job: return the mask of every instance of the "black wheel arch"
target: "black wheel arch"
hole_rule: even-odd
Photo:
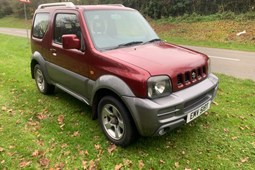
[[[51,79],[49,77],[48,72],[46,68],[46,62],[47,62],[42,55],[38,52],[34,52],[32,55],[30,64],[31,74],[32,79],[34,79],[35,78],[34,73],[34,67],[38,64],[39,64],[41,68],[43,73],[44,73],[45,79],[46,79],[48,83],[52,84]]]

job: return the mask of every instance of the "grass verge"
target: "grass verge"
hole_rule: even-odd
[[[31,25],[32,21],[30,20],[25,21],[25,19],[17,18],[11,15],[0,19],[0,27],[11,28],[17,28],[30,29],[31,27]]]
[[[255,82],[248,80],[241,80],[223,75],[218,75],[221,81],[216,102],[207,114],[203,115],[192,122],[161,137],[140,138],[138,142],[127,148],[123,149],[110,144],[103,135],[97,122],[90,119],[91,110],[81,102],[58,90],[52,96],[44,96],[38,92],[34,82],[31,78],[29,66],[30,58],[30,46],[24,38],[13,37],[0,34],[0,38],[6,41],[0,41],[0,135],[0,169],[58,169],[89,169],[93,167],[97,169],[207,169],[254,169],[255,159]]]
[[[199,40],[201,41],[194,40],[187,38],[175,36],[170,37],[170,36],[161,35],[160,38],[170,43],[172,43],[182,45],[187,45],[204,47],[215,48],[223,49],[236,50],[254,52],[255,50],[255,45],[251,44],[243,44],[235,42],[221,42],[206,40]]]
[[[173,43],[178,44],[210,47],[219,48],[239,50],[248,51],[255,51],[255,21],[241,21],[223,20],[219,20],[203,22],[191,22],[193,23],[182,22],[178,23],[161,20],[158,21],[152,21],[151,23],[154,28],[161,38]],[[245,33],[238,36],[237,37],[237,33],[245,31]]]

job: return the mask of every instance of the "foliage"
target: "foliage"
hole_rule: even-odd
[[[4,35],[0,35],[0,39],[6,40],[0,42],[0,131],[0,169],[113,169],[117,170],[124,169],[248,169],[254,169],[255,159],[255,104],[255,82],[247,80],[241,80],[219,74],[220,84],[217,98],[210,111],[192,122],[173,131],[161,137],[142,138],[131,146],[124,149],[111,144],[107,142],[101,131],[97,122],[91,120],[91,110],[79,101],[59,90],[53,96],[44,96],[38,92],[34,82],[31,78],[29,66],[30,58],[30,46],[26,39]]]
[[[1,0],[0,3],[0,18],[1,18],[6,15],[9,15],[13,12],[11,7],[7,0]]]

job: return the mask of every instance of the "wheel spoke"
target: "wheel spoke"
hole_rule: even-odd
[[[105,107],[103,110],[103,115],[108,117],[112,117],[113,115],[113,114],[109,109],[109,107]]]
[[[121,130],[119,126],[115,126],[115,136],[116,138],[120,138],[122,135]]]
[[[122,120],[119,120],[118,126],[123,130],[124,130],[124,124]]]
[[[110,122],[105,122],[105,124],[104,124],[107,130],[108,129],[112,129],[112,128],[114,125]]]

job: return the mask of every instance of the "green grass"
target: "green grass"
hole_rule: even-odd
[[[26,28],[30,29],[31,27],[31,25],[32,21],[30,20],[25,21],[25,19],[17,18],[11,15],[12,16],[8,16],[0,19],[0,27],[13,28],[21,28],[26,29]]]
[[[53,168],[76,169],[88,168],[95,165],[96,169],[113,169],[118,165],[123,167],[122,169],[167,169],[183,169],[187,168],[194,169],[254,169],[255,161],[255,82],[248,80],[241,80],[223,75],[218,75],[220,79],[220,85],[216,103],[212,107],[209,112],[190,123],[175,130],[161,137],[140,138],[136,143],[124,149],[119,147],[115,148],[107,141],[100,130],[98,122],[91,120],[91,109],[84,104],[61,91],[57,90],[55,94],[50,96],[43,95],[38,92],[34,82],[31,78],[29,65],[30,61],[30,46],[24,38],[13,37],[0,35],[0,39],[6,40],[0,42],[0,140],[0,169],[33,169],[48,169]]]
[[[255,11],[251,11],[241,14],[235,14],[234,12],[226,11],[228,12],[217,13],[209,15],[200,15],[196,13],[190,14],[184,14],[183,16],[179,16],[175,17],[170,16],[167,18],[163,18],[157,21],[162,23],[174,22],[178,23],[183,22],[191,23],[196,22],[205,22],[219,20],[233,20],[238,22],[241,21],[250,21],[255,19]]]
[[[243,44],[235,42],[221,42],[206,40],[192,40],[187,38],[176,36],[175,38],[174,36],[172,37],[163,35],[159,36],[164,40],[170,43],[178,44],[183,45],[199,46],[204,47],[215,48],[224,49],[235,50],[246,51],[255,52],[255,45],[253,44]]]

